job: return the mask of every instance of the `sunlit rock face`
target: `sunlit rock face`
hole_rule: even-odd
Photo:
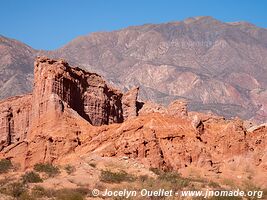
[[[125,93],[123,93],[107,84],[102,77],[94,73],[87,72],[79,68],[70,67],[68,63],[63,60],[55,60],[44,57],[37,57],[34,66],[34,89],[32,94],[13,97],[0,102],[0,157],[9,159],[23,170],[31,168],[37,163],[47,162],[65,165],[78,160],[82,157],[96,154],[101,157],[112,157],[132,159],[143,164],[147,168],[157,168],[167,170],[185,170],[192,167],[216,177],[216,175],[229,173],[237,175],[244,172],[249,168],[256,174],[260,174],[262,180],[266,180],[267,172],[266,141],[267,130],[265,124],[246,129],[242,120],[238,119],[227,120],[220,116],[188,111],[186,99],[177,99],[166,107],[152,102],[138,102],[138,96],[139,88],[134,88]]]
[[[90,73],[78,68],[72,68],[63,60],[58,61],[49,59],[44,57],[39,57],[35,63],[34,74],[35,76],[33,96],[33,113],[37,115],[33,117],[35,121],[42,117],[42,114],[47,114],[50,108],[52,113],[56,110],[63,112],[65,103],[93,125],[101,125],[105,124],[118,123],[123,121],[122,99],[123,93],[118,90],[108,86],[102,77],[94,73]]]
[[[76,146],[80,144],[79,134],[82,132],[76,129],[79,123],[74,123],[73,127],[73,132],[68,131],[68,126],[72,125],[67,123],[70,112],[74,112],[84,123],[95,126],[106,125],[114,123],[121,123],[129,117],[133,117],[137,115],[136,103],[138,94],[136,89],[131,90],[125,94],[107,84],[101,76],[95,73],[87,72],[79,68],[72,68],[63,60],[55,60],[44,57],[39,57],[35,60],[34,67],[34,86],[33,93],[28,95],[13,97],[0,102],[0,151],[8,157],[12,157],[17,154],[24,154],[20,157],[14,156],[25,166],[36,161],[53,161],[62,149],[65,153],[70,151]],[[71,133],[66,142],[62,142],[63,129],[67,133]],[[50,137],[48,132],[58,130],[57,134]],[[37,154],[44,154],[41,157]]]

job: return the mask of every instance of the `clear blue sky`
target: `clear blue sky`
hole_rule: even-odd
[[[62,46],[79,35],[85,35],[91,32],[115,30],[132,25],[141,25],[147,23],[159,23],[171,21],[179,21],[192,16],[211,16],[220,20],[228,22],[235,21],[248,21],[258,26],[267,28],[267,1],[263,0],[104,0],[10,0],[0,0],[0,34],[9,37],[19,40],[37,49],[55,49]]]

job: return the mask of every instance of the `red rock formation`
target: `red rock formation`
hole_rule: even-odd
[[[221,117],[196,113],[188,113],[185,102],[177,101],[173,103],[167,108],[153,104],[144,104],[137,118],[138,107],[137,97],[138,89],[134,89],[125,94],[108,86],[102,78],[97,74],[86,72],[78,68],[71,68],[66,62],[53,60],[41,57],[35,63],[35,78],[33,94],[22,97],[18,97],[0,102],[1,130],[0,128],[1,147],[0,156],[10,158],[15,162],[20,163],[23,168],[30,167],[39,162],[52,162],[65,163],[64,159],[68,158],[68,162],[76,157],[92,153],[104,156],[125,156],[138,160],[149,167],[168,168],[177,170],[191,166],[195,166],[216,173],[224,172],[225,166],[239,165],[241,160],[245,164],[265,170],[267,162],[265,153],[267,146],[264,142],[267,129],[261,128],[249,132],[245,129],[241,120],[226,120]]]
[[[10,98],[4,101],[0,101],[0,151],[6,147],[22,141],[26,138],[28,132],[31,115],[31,106],[32,96],[30,95],[24,95],[26,96],[21,96]]]
[[[173,101],[168,107],[168,113],[173,116],[188,116],[187,105],[186,101],[182,100],[175,100],[177,101]]]
[[[159,104],[152,102],[144,102],[144,103],[141,110],[139,111],[139,115],[142,115],[150,113],[160,113],[162,114],[167,113],[167,109],[163,106]]]
[[[257,166],[260,166],[263,170],[267,171],[267,156],[266,152],[267,140],[267,124],[262,124],[264,125],[258,126],[259,127],[253,129],[252,131],[248,133],[247,138],[247,139],[249,142],[249,149],[251,161],[253,163]]]
[[[138,115],[137,104],[137,100],[139,88],[138,87],[130,90],[126,93],[124,94],[122,99],[123,109],[123,118],[125,119],[134,117]]]
[[[123,95],[121,92],[108,86],[101,76],[94,73],[90,73],[78,68],[71,68],[67,63],[62,60],[58,61],[49,59],[44,57],[39,57],[35,63],[34,74],[35,76],[33,96],[33,106],[34,120],[38,120],[42,117],[42,113],[46,115],[49,110],[47,109],[52,109],[51,112],[54,112],[56,107],[61,112],[65,111],[63,101],[71,108],[79,113],[81,116],[94,125],[100,125],[114,123],[123,121],[122,108],[122,103],[121,99]]]
[[[150,113],[152,114],[143,115],[137,118],[133,119],[115,127],[110,127],[107,131],[100,130],[98,134],[85,140],[83,147],[88,151],[98,152],[105,156],[127,156],[139,160],[149,167],[178,169],[190,166],[204,167],[215,172],[219,172],[225,161],[230,160],[235,155],[239,155],[247,152],[248,144],[245,137],[246,133],[237,121],[208,121],[204,122],[204,132],[199,139],[195,129],[191,124],[191,119],[176,118],[158,113]]]
[[[8,157],[14,157],[19,152],[26,154],[18,159],[27,161],[22,166],[39,161],[52,161],[58,157],[60,150],[63,154],[70,151],[80,143],[78,138],[79,132],[77,126],[78,122],[73,123],[75,128],[72,132],[68,128],[66,118],[71,117],[69,112],[77,112],[80,121],[86,121],[93,125],[100,125],[116,123],[120,123],[127,119],[127,117],[137,115],[136,107],[137,89],[128,92],[123,99],[123,93],[107,85],[103,78],[97,74],[87,72],[78,68],[72,68],[63,60],[56,61],[45,57],[38,57],[34,65],[34,89],[33,94],[20,97],[16,97],[0,102],[0,125],[0,137],[1,141],[0,146],[0,150]],[[65,133],[70,133],[67,140],[63,141],[66,135]],[[123,116],[123,107],[128,114]],[[57,133],[50,134],[52,130],[57,130]],[[37,154],[43,154],[43,156],[37,156]],[[69,126],[73,125],[70,122]]]

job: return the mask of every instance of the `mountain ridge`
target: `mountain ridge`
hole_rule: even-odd
[[[32,55],[28,55],[28,62],[33,62],[33,57],[37,55],[46,55],[53,58],[63,58],[72,64],[100,74],[106,77],[108,81],[117,86],[124,91],[134,86],[140,86],[141,98],[145,100],[149,99],[166,104],[177,98],[183,98],[189,100],[189,109],[200,111],[211,112],[228,117],[238,116],[244,119],[250,119],[265,122],[267,114],[267,83],[266,79],[267,75],[267,30],[253,25],[241,22],[225,23],[210,17],[197,17],[186,19],[182,21],[159,24],[148,24],[140,26],[132,26],[119,30],[108,32],[98,32],[76,38],[60,48],[53,51],[34,51]],[[12,93],[20,94],[30,91],[30,87],[31,73],[25,77],[22,70],[22,80],[27,80],[27,89],[20,87],[17,92]],[[12,87],[13,82],[7,87],[6,92]],[[14,63],[19,62],[15,59]]]

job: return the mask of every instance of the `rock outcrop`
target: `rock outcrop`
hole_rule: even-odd
[[[40,57],[35,61],[34,76],[35,76],[33,96],[33,106],[34,120],[38,120],[42,117],[42,113],[46,115],[50,108],[52,108],[52,112],[57,108],[63,112],[64,110],[64,102],[71,108],[93,125],[99,125],[115,123],[121,123],[123,120],[122,99],[123,93],[107,85],[103,78],[97,74],[86,72],[84,70],[77,68],[71,68],[65,61],[61,60],[58,61],[49,59],[44,57]],[[128,105],[132,107],[136,105]],[[132,94],[130,93],[126,95]]]
[[[0,102],[0,151],[7,147],[15,144],[22,141],[26,138],[28,131],[31,117],[32,99],[32,95],[24,95],[26,96],[21,96],[9,98],[7,100],[3,101]]]
[[[122,99],[123,109],[123,118],[125,119],[134,117],[138,115],[138,103],[137,101],[139,89],[138,87],[130,90],[126,93],[124,94]]]
[[[80,156],[85,156],[89,154],[97,154],[103,156],[132,158],[148,167],[179,170],[192,166],[214,173],[223,173],[233,167],[239,166],[241,161],[243,166],[249,166],[267,174],[266,135],[266,126],[261,126],[251,131],[245,130],[242,119],[225,120],[223,117],[205,114],[188,112],[186,102],[178,99],[166,108],[154,103],[142,103],[137,101],[138,88],[135,88],[124,94],[120,91],[109,86],[102,77],[94,73],[87,72],[79,68],[72,68],[64,60],[54,60],[44,57],[39,57],[35,62],[34,74],[35,74],[33,94],[8,99],[0,103],[0,157],[10,158],[14,162],[20,163],[22,169],[32,167],[35,163],[46,162],[68,163]]]
[[[90,152],[99,154],[105,157],[128,157],[139,161],[147,167],[178,170],[190,167],[194,167],[205,170],[212,173],[224,173],[231,169],[236,169],[234,173],[238,173],[243,170],[251,169],[260,172],[266,177],[267,173],[266,144],[264,141],[267,133],[265,127],[249,134],[244,128],[241,120],[226,120],[219,118],[200,119],[197,127],[192,127],[192,118],[175,117],[157,112],[151,112],[153,113],[143,114],[138,117],[112,127],[99,130],[92,136],[86,138],[81,148],[85,152]]]
[[[52,141],[54,148],[57,152],[61,146],[55,145],[55,139],[48,137],[49,134],[44,133],[46,129],[52,129],[60,125],[62,120],[68,115],[71,110],[77,113],[81,120],[88,122],[92,125],[96,126],[115,123],[121,123],[129,117],[137,116],[137,110],[136,106],[138,89],[131,90],[124,95],[122,92],[108,85],[102,77],[95,73],[87,72],[79,68],[72,68],[63,60],[53,60],[46,57],[38,57],[34,64],[34,89],[32,94],[11,98],[0,102],[0,151],[8,156],[13,157],[14,153],[19,145],[21,151],[30,155],[34,154],[32,144],[38,143],[36,153],[47,154],[49,145],[43,145]],[[80,143],[76,137],[79,131],[75,130],[73,138],[74,143]],[[68,144],[66,148],[66,152],[73,148],[73,144]],[[49,156],[45,155],[45,160],[50,161]],[[38,140],[39,142],[30,143],[33,140]],[[61,126],[59,132],[64,131]],[[59,143],[62,139],[57,138]],[[17,148],[13,148],[15,145]]]
[[[186,101],[182,100],[176,100],[172,102],[171,102],[168,107],[168,113],[173,116],[188,116],[187,103]]]

